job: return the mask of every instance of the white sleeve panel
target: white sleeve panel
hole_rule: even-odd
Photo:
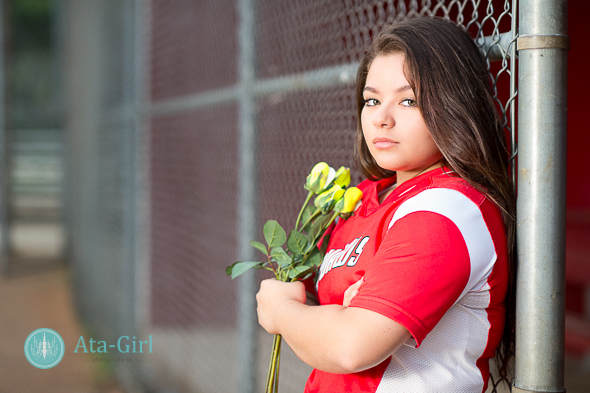
[[[459,191],[443,188],[434,188],[423,191],[403,202],[394,214],[388,228],[389,229],[400,219],[411,213],[423,211],[436,213],[446,217],[456,225],[462,235],[468,250],[471,268],[469,280],[459,299],[463,297],[468,291],[479,288],[484,285],[492,269],[497,258],[493,241],[480,209],[473,201]]]

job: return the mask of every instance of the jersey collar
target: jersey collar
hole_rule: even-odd
[[[380,206],[378,200],[378,196],[381,191],[393,185],[396,181],[396,175],[392,176],[392,177],[373,182],[367,187],[362,199],[363,203],[358,212],[360,216],[367,216],[378,210]],[[418,186],[421,189],[432,182],[432,178],[451,171],[448,167],[434,169],[408,180],[398,187],[383,201],[382,205],[387,205],[394,201],[403,194]]]

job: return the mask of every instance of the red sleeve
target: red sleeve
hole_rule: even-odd
[[[458,299],[468,283],[470,275],[470,260],[467,247],[461,233],[455,224],[445,216],[433,212],[419,211],[407,215],[399,220],[390,228],[365,274],[364,282],[350,306],[371,310],[391,318],[405,327],[412,334],[418,345],[440,320],[446,312]]]

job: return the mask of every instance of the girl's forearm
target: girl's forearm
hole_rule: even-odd
[[[280,333],[299,358],[310,366],[323,371],[343,374],[361,371],[377,365],[389,357],[409,336],[407,330],[400,325],[386,317],[368,310],[357,308],[348,308],[336,305],[314,306],[308,306],[296,301],[289,301],[284,303],[276,313],[274,319],[275,324]]]
[[[342,317],[343,307],[334,305],[326,306],[308,306],[294,301],[285,303],[280,309],[275,317],[275,323],[285,340],[300,359],[312,367],[328,372],[339,373],[351,372],[342,364],[341,344],[339,334],[336,330],[337,323]]]

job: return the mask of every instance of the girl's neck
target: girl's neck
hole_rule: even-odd
[[[397,183],[394,183],[386,189],[382,190],[383,191],[378,194],[378,201],[380,205],[397,187]]]
[[[397,182],[396,182],[398,186],[409,180],[410,180],[422,174],[435,169],[443,167],[442,159],[433,164],[421,170],[407,171],[396,171]]]

